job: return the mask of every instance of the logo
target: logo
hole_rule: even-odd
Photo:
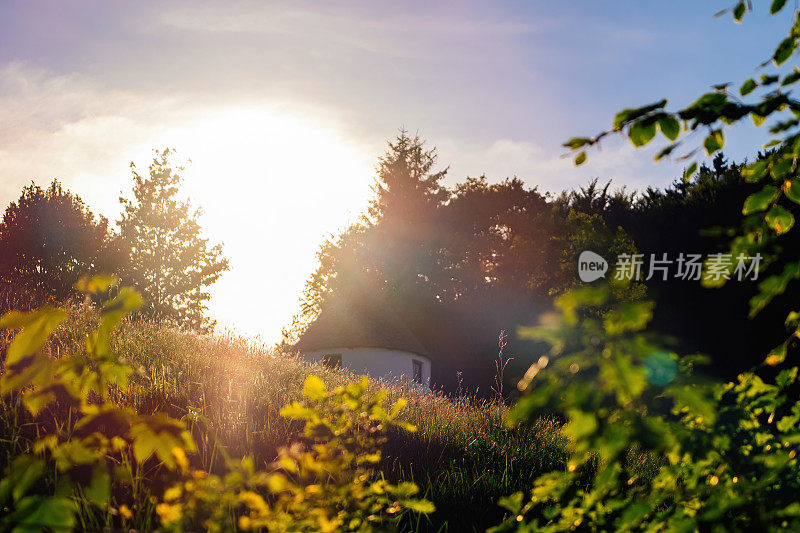
[[[603,257],[592,251],[586,250],[581,253],[578,259],[578,274],[581,281],[588,283],[605,276],[608,269],[608,263]]]

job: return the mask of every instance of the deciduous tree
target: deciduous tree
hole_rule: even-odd
[[[228,260],[223,257],[221,244],[212,244],[204,235],[199,222],[200,210],[193,208],[189,202],[179,198],[183,167],[173,166],[170,161],[171,149],[156,152],[147,174],[143,175],[131,164],[133,179],[133,198],[120,198],[124,211],[119,223],[121,238],[130,256],[130,262],[121,275],[143,293],[146,302],[145,309],[148,314],[171,321],[181,327],[203,332],[213,325],[205,313],[210,295],[208,289],[229,267]]]

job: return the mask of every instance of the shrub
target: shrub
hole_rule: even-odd
[[[305,421],[304,434],[306,444],[298,443],[280,450],[278,459],[265,471],[255,471],[252,459],[228,461],[229,471],[225,476],[207,475],[201,471],[192,472],[188,480],[173,485],[164,495],[167,502],[159,505],[158,510],[163,522],[178,530],[199,522],[210,531],[235,530],[235,525],[244,530],[265,528],[271,531],[371,531],[397,524],[402,516],[409,511],[429,513],[435,509],[430,502],[416,498],[417,485],[407,482],[393,485],[375,473],[373,466],[380,461],[385,428],[396,426],[411,432],[417,428],[396,419],[406,403],[402,398],[387,412],[384,407],[387,390],[368,394],[368,378],[328,391],[321,379],[313,375],[306,378],[303,390],[304,402],[294,402],[280,411],[286,417]],[[238,516],[236,524],[231,520]]]
[[[690,374],[696,358],[680,357],[663,349],[657,339],[642,331],[650,318],[652,303],[614,301],[614,292],[605,285],[576,289],[557,300],[562,313],[557,327],[527,330],[526,334],[547,340],[554,346],[550,357],[533,366],[528,381],[536,377],[537,383],[509,414],[513,424],[527,419],[544,407],[565,413],[568,421],[563,430],[570,440],[570,457],[565,470],[548,472],[537,479],[528,495],[518,492],[500,501],[512,515],[493,531],[619,530],[623,531],[768,530],[800,528],[800,504],[796,503],[800,480],[796,448],[800,441],[800,404],[791,399],[787,389],[797,381],[798,368],[782,370],[771,385],[752,373],[741,374],[736,383],[722,384],[706,381]]]
[[[128,503],[120,503],[115,496],[136,493],[146,470],[160,470],[177,480],[165,491],[162,499],[150,498],[164,526],[178,529],[203,516],[203,526],[215,530],[266,528],[279,531],[305,529],[369,531],[393,523],[409,511],[425,513],[433,511],[432,503],[414,497],[419,490],[414,483],[390,484],[377,475],[372,466],[379,461],[384,428],[395,427],[408,431],[416,428],[397,419],[406,402],[399,399],[389,411],[384,410],[386,390],[370,395],[366,378],[329,392],[318,377],[308,376],[304,388],[305,402],[288,405],[281,412],[287,417],[304,420],[306,445],[299,443],[283,451],[269,470],[257,471],[251,458],[236,461],[225,457],[230,470],[223,478],[190,468],[189,460],[196,447],[184,422],[163,413],[139,414],[110,400],[127,388],[131,369],[111,351],[110,335],[125,315],[141,305],[141,297],[130,288],[120,288],[116,297],[103,305],[98,328],[86,336],[83,349],[54,358],[44,349],[53,331],[68,318],[64,309],[44,308],[25,313],[11,312],[0,319],[0,327],[18,330],[6,351],[0,389],[5,405],[19,405],[34,428],[32,442],[13,457],[0,482],[0,503],[6,512],[0,520],[2,526],[16,531],[77,528],[79,519],[92,512],[106,514],[105,525],[128,526],[135,515]],[[81,291],[98,297],[118,282],[112,277],[99,277],[79,283]]]

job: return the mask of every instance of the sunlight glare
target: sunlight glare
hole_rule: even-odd
[[[304,283],[316,265],[316,251],[325,238],[357,220],[367,204],[373,177],[373,162],[367,152],[330,128],[312,119],[271,108],[237,107],[217,111],[165,131],[150,146],[169,146],[177,149],[176,162],[191,159],[184,174],[184,191],[203,212],[202,223],[210,240],[224,243],[224,251],[232,266],[212,289],[211,313],[223,328],[232,328],[249,335],[259,335],[268,342],[279,340],[280,329],[288,323],[297,306]]]

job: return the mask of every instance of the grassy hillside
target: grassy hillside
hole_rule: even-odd
[[[279,448],[290,444],[301,427],[278,415],[280,407],[300,397],[304,378],[313,372],[333,387],[356,379],[352,374],[306,363],[291,354],[277,353],[266,347],[233,335],[203,336],[178,332],[151,321],[136,319],[124,321],[112,340],[116,350],[136,371],[128,390],[115,392],[116,401],[146,414],[164,412],[190,421],[199,452],[194,460],[203,470],[214,471],[222,467],[221,450],[233,457],[252,455],[258,465],[273,461]],[[539,473],[565,465],[564,443],[554,420],[540,419],[529,426],[510,430],[503,425],[504,406],[477,400],[466,395],[451,399],[439,393],[416,389],[404,384],[372,380],[371,387],[389,389],[390,402],[402,396],[409,400],[405,418],[418,427],[417,433],[391,433],[380,467],[393,480],[412,480],[419,484],[426,497],[436,503],[437,511],[422,523],[408,524],[409,528],[427,530],[481,530],[500,521],[502,512],[496,503],[500,497],[530,486]],[[53,356],[75,350],[98,318],[89,307],[74,308],[69,322],[62,326],[48,348]],[[3,435],[8,449],[26,445],[25,426],[14,406],[5,405]],[[146,485],[155,492],[161,484],[152,478]],[[53,413],[53,418],[63,418],[63,413]]]

